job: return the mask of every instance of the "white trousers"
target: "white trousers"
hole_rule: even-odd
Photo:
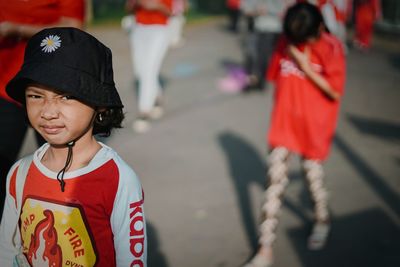
[[[168,29],[167,25],[147,25],[137,24],[132,32],[130,36],[131,40],[132,61],[135,74],[139,82],[138,99],[138,109],[140,113],[149,113],[154,106],[157,96],[161,95],[161,86],[159,82],[159,77],[161,66],[167,52],[169,44]]]

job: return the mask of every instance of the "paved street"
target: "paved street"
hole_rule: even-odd
[[[271,107],[272,91],[247,94],[228,94],[218,90],[217,81],[224,76],[226,63],[240,63],[242,59],[238,37],[224,31],[220,20],[189,25],[186,30],[186,44],[182,48],[171,50],[163,67],[162,79],[166,86],[167,115],[161,120],[155,123],[149,133],[142,135],[135,134],[131,127],[136,112],[134,83],[127,35],[117,27],[89,28],[90,32],[113,49],[115,78],[126,108],[125,126],[105,142],[116,150],[137,172],[142,182],[146,196],[145,204],[149,236],[149,267],[238,267],[252,255],[257,243],[257,227],[265,182],[265,135],[268,128]],[[290,175],[291,182],[286,192],[275,250],[276,254],[275,267],[400,267],[400,39],[389,39],[385,36],[376,36],[373,50],[366,54],[351,50],[348,56],[348,78],[336,136],[331,155],[325,166],[327,181],[331,199],[330,206],[333,216],[333,227],[328,246],[321,252],[311,252],[306,250],[306,238],[311,226],[311,205],[300,170],[298,157],[292,158]],[[31,152],[34,148],[31,136],[27,137],[23,153]]]

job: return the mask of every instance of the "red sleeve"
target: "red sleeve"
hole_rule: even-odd
[[[285,49],[287,45],[287,43],[286,39],[282,36],[278,41],[271,58],[266,72],[266,79],[269,81],[275,81],[279,73],[280,65],[280,61],[282,58],[284,54]]]
[[[68,17],[77,19],[81,21],[82,22],[84,21],[85,13],[85,1],[83,0],[61,0],[60,3],[60,15],[64,17]]]
[[[325,56],[322,58],[323,62],[323,74],[325,78],[334,90],[341,94],[343,94],[345,82],[346,67],[345,62],[345,57],[342,45],[337,39],[332,38],[330,41],[329,46],[326,51]]]

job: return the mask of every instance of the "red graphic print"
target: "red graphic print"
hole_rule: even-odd
[[[62,267],[62,254],[61,247],[57,244],[58,238],[56,230],[54,226],[54,217],[53,213],[49,210],[45,210],[43,213],[46,218],[39,222],[36,227],[34,233],[31,237],[31,242],[29,247],[28,256],[28,260],[32,266],[36,266]]]

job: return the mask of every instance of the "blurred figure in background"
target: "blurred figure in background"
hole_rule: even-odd
[[[226,0],[226,6],[228,11],[228,15],[229,23],[228,29],[233,32],[237,32],[238,30],[240,15],[241,15],[240,8],[240,4],[241,0]]]
[[[161,106],[162,90],[161,85],[158,79],[162,64],[170,43],[168,24],[168,20],[172,12],[172,0],[127,0],[126,5],[127,11],[135,14],[135,26],[130,36],[130,40],[132,55],[133,67],[138,83],[138,115],[133,124],[134,132],[141,133],[147,132],[150,128],[150,120],[160,118],[163,113],[163,107]]]
[[[241,89],[244,92],[249,91],[250,88],[252,88],[252,84],[255,83],[255,76],[256,70],[255,63],[258,58],[257,49],[257,35],[255,27],[255,21],[258,0],[242,0],[240,5],[241,13],[246,17],[247,23],[247,30],[244,36],[243,41],[244,67],[245,75],[246,79],[244,85]]]
[[[279,35],[282,31],[282,22],[284,14],[287,8],[295,3],[297,0],[242,0],[242,8],[244,13],[250,16],[254,16],[254,35],[249,35],[247,42],[245,56],[245,67],[248,78],[247,86],[244,91],[257,90],[263,90],[265,86],[265,73],[277,40]]]
[[[337,28],[335,32],[333,32],[342,42],[345,48],[346,51],[347,49],[347,35],[346,24],[351,17],[352,7],[352,1],[350,0],[333,0],[333,1],[335,8],[335,12],[337,24]]]
[[[15,75],[22,65],[26,43],[29,38],[44,28],[53,27],[73,27],[82,28],[84,23],[85,5],[84,0],[40,0],[42,1],[28,0],[23,1],[17,0],[0,0],[0,126],[0,209],[2,210],[4,204],[6,175],[12,165],[16,160],[22,145],[28,126],[24,108],[8,96],[5,91],[5,87],[8,81]]]
[[[347,50],[347,42],[346,23],[351,14],[352,6],[351,8],[352,2],[351,0],[318,0],[316,4],[318,5],[324,18],[325,23],[329,31],[333,34],[341,41],[344,46],[346,52]]]
[[[355,16],[355,30],[354,43],[355,47],[359,49],[364,51],[370,48],[373,31],[373,25],[376,20],[381,18],[381,9],[379,0],[354,0]]]
[[[345,73],[345,58],[342,45],[338,39],[326,31],[322,15],[317,6],[307,3],[299,3],[288,9],[284,21],[284,37],[280,40],[274,53],[268,73],[268,79],[275,83],[275,95],[268,141],[270,152],[268,156],[268,167],[269,185],[265,193],[265,202],[262,208],[264,219],[260,227],[260,236],[259,240],[260,248],[255,256],[245,267],[267,267],[272,265],[273,259],[272,245],[276,239],[276,229],[278,225],[278,215],[281,209],[283,193],[289,182],[288,175],[288,159],[291,154],[301,155],[304,172],[314,204],[314,226],[308,240],[308,248],[313,250],[322,249],[326,242],[330,227],[327,192],[324,186],[324,176],[322,162],[327,158],[334,134],[339,108],[339,100],[344,91]]]
[[[170,36],[171,46],[173,48],[181,46],[184,44],[183,31],[184,26],[186,21],[185,14],[189,8],[189,4],[188,0],[173,0],[172,15],[169,19]]]

